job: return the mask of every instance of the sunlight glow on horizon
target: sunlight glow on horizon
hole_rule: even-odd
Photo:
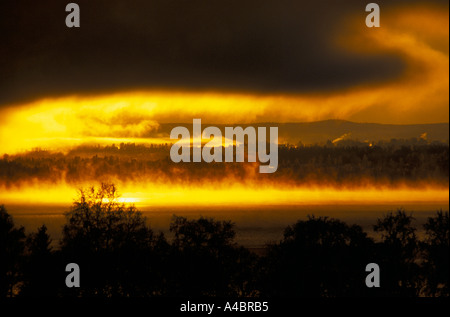
[[[251,187],[240,184],[227,188],[199,186],[167,186],[147,184],[134,188],[125,186],[123,193],[117,201],[121,203],[134,204],[138,207],[185,206],[247,206],[286,205],[359,204],[406,203],[438,203],[449,204],[448,188],[409,188],[405,187],[395,188],[375,188],[343,189],[328,187],[297,187],[283,186]],[[2,204],[33,204],[37,205],[44,204],[71,204],[77,196],[77,189],[66,185],[38,187],[26,187],[19,190],[0,190],[0,200]]]

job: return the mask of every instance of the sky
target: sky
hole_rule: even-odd
[[[335,119],[364,123],[403,124],[449,123],[449,0],[376,0],[381,9],[381,28],[369,28],[365,25],[367,0],[132,0],[74,0],[81,9],[80,28],[69,28],[65,26],[67,0],[0,0],[0,155],[24,152],[37,147],[48,149],[70,149],[83,143],[106,144],[129,142],[166,142],[162,138],[149,139],[162,123],[190,123],[196,117],[209,124],[239,124],[307,122]],[[334,189],[292,194],[279,188],[251,190],[237,182],[237,188],[227,191],[194,188],[148,187],[146,191],[154,203],[184,203],[199,204],[208,196],[207,203],[225,203],[232,193],[240,201],[271,203],[328,202],[337,204],[360,197],[362,201],[392,201],[414,199],[448,204],[448,189],[372,191],[343,193]],[[10,202],[23,202],[41,199],[69,201],[74,189],[61,186],[46,189],[40,184],[36,188],[0,190],[0,200]],[[122,188],[130,202],[138,202],[139,192],[146,190],[140,185]]]
[[[333,119],[390,124],[448,123],[449,106],[449,1],[433,0],[400,0],[378,1],[381,9],[381,28],[367,28],[365,24],[367,1],[233,0],[169,0],[159,1],[77,0],[81,13],[81,28],[66,28],[65,23],[67,1],[49,0],[39,1],[5,0],[0,3],[0,142],[4,152],[27,148],[42,143],[78,140],[85,138],[133,139],[165,122],[192,122],[193,117],[212,123],[303,122]]]

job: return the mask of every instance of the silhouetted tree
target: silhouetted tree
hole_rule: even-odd
[[[127,205],[118,201],[119,195],[115,185],[111,184],[101,184],[100,188],[93,187],[86,189],[80,189],[79,197],[74,203],[70,211],[65,214],[67,222],[63,229],[63,233],[62,246],[66,248],[70,247],[77,248],[81,248],[85,252],[97,252],[103,250],[111,250],[118,249],[123,246],[145,246],[153,239],[153,234],[150,228],[146,226],[146,220],[138,210],[132,205]]]
[[[57,272],[62,270],[58,266],[55,258],[55,254],[50,246],[52,241],[50,237],[47,233],[47,227],[44,225],[38,228],[37,233],[32,233],[27,237],[26,244],[26,258],[24,262],[23,273],[24,271],[24,282],[19,295],[23,296],[42,297],[57,296],[58,284],[63,284],[65,278]]]
[[[171,277],[170,282],[171,289],[168,290],[168,294],[179,296],[248,296],[254,293],[251,271],[257,258],[247,250],[237,245],[234,241],[235,236],[234,225],[228,221],[217,221],[203,217],[197,220],[188,220],[183,217],[173,216],[170,228],[175,237],[172,243]]]
[[[416,229],[412,223],[414,219],[411,215],[407,215],[403,209],[399,209],[395,214],[389,213],[382,218],[377,220],[377,224],[374,227],[374,231],[380,233],[382,241],[377,246],[376,252],[378,263],[382,269],[382,290],[384,296],[404,296],[411,297],[420,295],[423,285],[423,281],[421,277],[420,267],[418,263],[419,244],[416,234]]]
[[[72,209],[66,213],[67,222],[63,229],[61,248],[67,263],[73,262],[78,264],[83,272],[83,281],[84,285],[79,291],[82,295],[91,296],[141,296],[153,293],[150,269],[154,258],[151,252],[154,245],[154,238],[152,230],[146,225],[146,219],[133,205],[129,206],[118,202],[119,196],[116,187],[112,184],[103,184],[98,188],[81,189],[79,197],[74,203]],[[165,238],[161,236],[158,241]]]
[[[3,205],[0,205],[0,298],[9,297],[17,295],[18,289],[20,287],[21,275],[21,270],[20,266],[23,254],[25,243],[24,227],[16,228],[12,218],[8,213]]]
[[[338,220],[323,218],[308,217],[308,221],[299,221],[293,226],[286,228],[283,241],[268,246],[268,255],[262,259],[261,266],[263,279],[261,289],[263,295],[280,297],[312,297],[323,296],[327,297],[342,296],[360,296],[367,292],[364,282],[365,278],[364,268],[371,260],[370,249],[374,242],[367,237],[360,227],[356,225],[350,226]]]
[[[430,217],[424,227],[426,231],[426,239],[422,246],[424,251],[424,272],[426,272],[427,281],[426,294],[429,296],[450,296],[449,283],[450,263],[449,259],[450,255],[450,233],[449,213],[440,210],[435,217]]]
[[[66,214],[67,222],[64,227],[59,250],[53,250],[45,224],[25,239],[24,228],[15,228],[13,220],[4,207],[0,206],[0,296],[100,296],[104,297],[179,296],[222,296],[245,297],[262,296],[279,297],[404,296],[449,296],[449,213],[440,211],[424,225],[426,240],[419,242],[413,222],[414,218],[401,209],[394,213],[389,213],[377,221],[373,228],[379,235],[379,242],[374,242],[358,225],[350,225],[335,219],[311,216],[286,228],[282,241],[266,246],[266,256],[259,257],[235,242],[234,223],[202,217],[194,220],[173,216],[170,227],[173,238],[169,243],[163,234],[155,235],[140,212],[133,206],[120,203],[116,187],[111,184],[103,184],[98,188],[81,189],[80,194]],[[81,288],[68,289],[65,285],[65,268],[68,263],[78,263],[81,271]],[[381,270],[381,288],[367,288],[365,284],[366,273],[365,268],[368,263],[378,263]]]

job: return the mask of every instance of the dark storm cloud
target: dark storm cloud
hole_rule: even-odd
[[[65,5],[71,1],[52,0],[44,1],[2,0],[0,4],[0,105],[24,101],[33,98],[76,93],[91,93],[144,88],[168,88],[201,89],[266,92],[297,92],[339,89],[362,83],[391,79],[399,75],[404,67],[401,57],[390,55],[363,57],[335,48],[333,42],[337,26],[348,16],[360,11],[362,27],[364,26],[366,1],[349,0],[345,1],[235,0],[152,0],[125,1],[121,0],[76,0],[81,9],[81,28],[66,28],[65,23]],[[377,1],[381,6],[393,3],[411,3],[411,1]]]

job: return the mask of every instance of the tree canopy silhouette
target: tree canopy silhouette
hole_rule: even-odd
[[[450,270],[450,233],[449,212],[443,212],[442,210],[437,213],[435,217],[429,217],[424,227],[426,231],[427,238],[423,245],[425,263],[424,263],[427,279],[427,283],[426,294],[429,296],[450,296],[449,280]]]
[[[47,233],[47,227],[43,224],[36,232],[28,235],[26,241],[26,257],[23,263],[23,274],[24,281],[21,287],[20,296],[48,297],[53,296],[57,296],[58,292],[58,284],[62,284],[63,275],[58,273],[63,265],[59,263],[51,245],[52,241],[50,237]]]
[[[169,291],[170,295],[181,296],[248,296],[254,294],[254,270],[256,262],[256,256],[252,254],[246,249],[237,245],[234,239],[236,234],[234,230],[234,224],[229,221],[219,221],[202,217],[196,220],[189,220],[183,217],[173,216],[170,229],[174,236],[172,244],[172,257],[170,261],[170,283],[172,287]]]
[[[384,296],[406,296],[410,297],[417,296],[421,293],[423,285],[423,280],[421,277],[420,267],[417,261],[420,255],[419,242],[416,233],[416,227],[412,224],[415,219],[412,215],[407,215],[404,209],[398,209],[395,213],[391,212],[387,214],[382,218],[377,220],[377,224],[373,227],[375,232],[381,234],[381,242],[374,251],[378,259],[378,264],[386,269],[383,270],[383,286],[382,291]]]
[[[307,221],[298,221],[295,225],[287,227],[282,241],[268,246],[269,253],[262,261],[263,276],[261,289],[263,295],[282,297],[327,296],[352,296],[364,294],[366,288],[364,282],[364,268],[371,260],[370,250],[374,242],[363,232],[361,227],[356,225],[350,226],[338,220],[333,219],[309,217]]]
[[[146,224],[146,218],[138,211],[134,205],[127,205],[118,201],[120,196],[114,184],[108,184],[102,183],[99,188],[92,187],[85,189],[80,189],[78,199],[74,201],[73,205],[70,211],[65,214],[67,222],[63,229],[63,233],[62,244],[63,248],[82,248],[83,252],[98,252],[102,250],[115,250],[124,247],[134,247],[147,246],[153,240],[153,232]]]
[[[14,296],[18,291],[19,282],[21,279],[21,271],[20,264],[25,245],[25,235],[23,227],[17,228],[15,227],[13,219],[8,213],[3,205],[0,205],[0,283],[0,297]]]
[[[383,215],[372,228],[379,236],[373,240],[357,225],[350,225],[334,218],[309,216],[286,228],[282,241],[265,246],[264,255],[259,256],[236,242],[235,223],[202,217],[195,219],[173,216],[170,226],[170,238],[166,240],[162,233],[155,235],[147,223],[147,219],[132,205],[120,203],[116,187],[112,184],[103,184],[99,187],[82,188],[67,214],[59,247],[55,250],[45,224],[26,237],[23,227],[17,228],[4,206],[0,206],[0,297],[13,296],[41,297],[45,296],[124,297],[174,296],[181,297],[215,296],[222,297],[324,297],[361,296],[449,296],[449,253],[450,245],[448,212],[439,211],[434,217],[430,217],[424,225],[423,239],[419,240],[413,217],[402,209]],[[68,263],[77,263],[81,271],[81,288],[67,288],[64,283],[66,275],[64,269]],[[381,269],[381,288],[368,288],[365,283],[367,273],[365,269],[368,263],[377,263]]]
[[[141,296],[153,294],[152,285],[156,284],[152,280],[154,256],[151,252],[157,242],[164,241],[164,237],[155,238],[151,229],[146,223],[146,218],[132,205],[127,205],[118,201],[119,195],[116,187],[112,184],[102,184],[99,188],[91,187],[87,189],[80,189],[78,199],[74,201],[72,208],[66,215],[67,222],[63,229],[63,235],[61,247],[66,263],[75,262],[83,269],[84,285],[79,291],[87,296]]]

